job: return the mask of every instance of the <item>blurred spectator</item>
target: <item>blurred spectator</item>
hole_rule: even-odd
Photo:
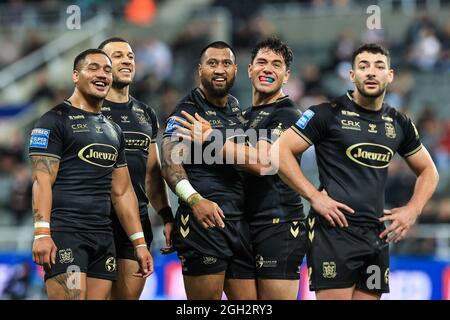
[[[255,44],[264,39],[270,36],[276,35],[276,31],[274,26],[269,20],[262,16],[254,16],[247,20],[243,21],[240,26],[236,31],[235,38],[233,43],[236,49],[247,49],[252,48]]]
[[[167,44],[158,39],[152,38],[138,45],[135,51],[136,57],[136,71],[137,69],[136,80],[138,81],[148,75],[152,76],[152,81],[162,82],[168,78],[172,71],[172,53]]]
[[[413,66],[422,71],[430,71],[434,70],[437,65],[439,61],[440,56],[441,44],[433,28],[429,27],[423,27],[419,32],[415,42],[414,41],[408,53],[408,60],[411,64]]]
[[[441,66],[444,72],[446,71],[449,72],[450,70],[450,20],[445,26],[442,33],[441,38],[442,45],[441,56]]]
[[[22,56],[25,56],[29,54],[43,46],[44,42],[39,34],[36,30],[30,29],[27,34],[25,43],[22,49]]]
[[[30,170],[27,165],[22,164],[17,166],[13,174],[13,179],[11,188],[10,192],[9,203],[7,207],[14,215],[16,226],[24,223],[27,217],[31,217],[31,207],[32,193],[31,174]]]
[[[331,50],[332,54],[330,58],[330,63],[322,70],[323,72],[334,71],[339,70],[342,66],[343,62],[345,64],[351,63],[353,53],[356,49],[358,44],[357,43],[355,33],[351,30],[346,30],[340,34],[338,39],[333,45]]]
[[[0,38],[2,45],[2,47],[0,51],[0,69],[1,69],[9,65],[18,59],[20,55],[20,48],[18,44],[16,43],[11,34],[5,33],[0,33]]]
[[[417,124],[417,129],[420,135],[422,142],[427,149],[430,153],[433,158],[435,158],[435,154],[438,149],[439,145],[441,141],[442,131],[442,124],[437,117],[433,106],[429,104],[425,104],[423,108],[421,109],[421,113],[418,117]]]
[[[395,68],[395,78],[393,82],[389,85],[385,100],[391,106],[400,110],[404,110],[408,103],[408,99],[410,98],[411,92],[413,88],[415,83],[413,74],[406,69]]]

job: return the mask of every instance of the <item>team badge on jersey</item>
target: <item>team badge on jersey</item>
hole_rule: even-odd
[[[387,137],[393,139],[397,138],[396,137],[396,133],[394,125],[392,123],[386,122],[385,125],[385,132]]]
[[[36,128],[32,130],[30,141],[30,147],[45,149],[47,149],[49,140],[50,130],[48,129],[38,128]]]
[[[308,110],[304,112],[300,118],[296,123],[296,125],[302,129],[306,129],[305,128],[308,123],[312,118],[315,114],[312,110]]]

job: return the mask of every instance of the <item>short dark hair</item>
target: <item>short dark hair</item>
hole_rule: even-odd
[[[227,43],[223,41],[216,41],[214,42],[213,42],[204,47],[200,54],[199,58],[200,60],[201,61],[205,52],[208,50],[206,49],[213,48],[222,49],[227,48],[231,50],[234,56],[234,61],[236,64],[236,55],[234,49]]]
[[[98,49],[104,49],[104,48],[108,43],[115,42],[122,42],[129,43],[128,41],[122,38],[118,37],[112,37],[103,41],[98,47]]]
[[[87,56],[93,54],[102,54],[106,56],[110,62],[111,62],[110,58],[108,56],[103,50],[95,48],[91,48],[86,50],[85,50],[77,55],[74,60],[73,69],[79,71],[80,66]]]
[[[289,46],[276,37],[270,37],[260,42],[252,49],[251,56],[251,62],[253,62],[260,49],[266,48],[271,50],[277,54],[281,55],[283,58],[288,70],[290,67],[290,65],[293,59],[293,52]]]
[[[389,67],[390,65],[390,54],[388,50],[384,47],[378,44],[370,43],[369,44],[365,44],[361,45],[358,49],[355,50],[352,56],[352,67],[354,67],[355,59],[356,61],[356,56],[364,52],[368,52],[374,54],[381,54],[387,57],[387,62]]]

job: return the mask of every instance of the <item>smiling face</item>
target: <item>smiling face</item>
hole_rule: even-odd
[[[74,70],[72,78],[77,88],[83,95],[99,99],[105,99],[108,92],[111,86],[112,80],[112,67],[110,61],[106,55],[99,53],[95,53],[93,54],[88,54],[84,59],[77,70]]]
[[[372,53],[365,51],[357,55],[354,62],[353,70],[350,71],[350,79],[355,84],[356,88],[361,95],[362,96],[370,98],[375,98],[384,94],[386,90],[387,85],[393,81],[393,70],[390,68],[388,58],[384,55],[380,53]]]
[[[201,62],[198,67],[198,71],[201,84],[206,91],[212,96],[217,97],[225,97],[234,83],[237,70],[237,66],[235,63],[235,56],[229,48],[217,48],[209,47],[204,53],[202,57]]]
[[[135,56],[130,46],[127,42],[109,42],[103,47],[103,51],[105,51],[110,58],[112,62],[113,85],[119,87],[123,87],[131,84],[134,78],[135,74]]]
[[[290,72],[287,68],[286,64],[282,55],[276,53],[268,48],[261,48],[256,55],[252,62],[248,67],[248,75],[251,80],[254,90],[257,92],[265,94],[277,94],[281,89],[283,84],[287,82],[289,78]]]

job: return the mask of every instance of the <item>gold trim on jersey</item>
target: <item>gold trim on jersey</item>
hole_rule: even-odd
[[[295,132],[308,143],[308,144],[313,145],[313,144],[310,139],[307,138],[304,134],[300,132],[298,128],[294,127],[296,126],[294,125],[291,127],[294,131]]]
[[[410,156],[418,152],[423,146],[421,143],[417,148],[410,152],[405,154],[403,157],[405,158]]]

